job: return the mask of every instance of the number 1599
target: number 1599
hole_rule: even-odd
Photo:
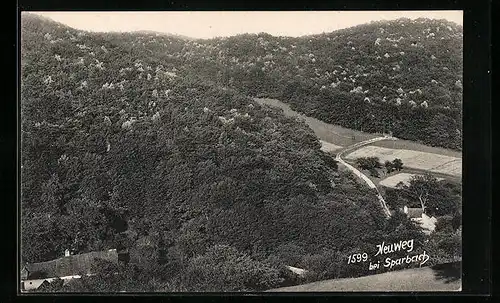
[[[357,253],[359,254],[355,254],[349,255],[348,260],[348,264],[355,263],[364,262],[368,260],[368,256],[367,253]]]

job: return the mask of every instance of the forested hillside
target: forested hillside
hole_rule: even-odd
[[[130,36],[126,40],[116,39],[115,43],[124,44],[126,48],[147,53],[160,53],[165,62],[182,65],[185,71],[223,86],[233,87],[248,95],[274,97],[291,104],[294,109],[327,122],[369,132],[392,132],[395,136],[431,145],[461,150],[462,140],[462,86],[463,58],[462,27],[445,20],[411,19],[401,19],[393,21],[375,22],[329,33],[298,38],[276,37],[266,34],[247,34],[231,37],[206,40],[180,39],[158,34]]]
[[[250,94],[277,98],[292,105],[294,109],[327,122],[369,132],[390,132],[400,138],[418,141],[426,144],[461,150],[462,134],[462,78],[463,64],[462,27],[445,20],[402,19],[394,21],[375,22],[325,34],[296,38],[274,37],[267,34],[245,35],[202,42],[200,46],[191,47],[196,54],[202,48],[202,56],[215,57],[217,62],[223,66],[221,80]]]
[[[326,122],[369,132],[392,131],[395,136],[427,144],[461,150],[462,135],[462,29],[456,25],[446,21],[401,19],[396,21],[372,23],[326,34],[297,38],[282,38],[265,35],[246,35],[217,41],[224,61],[233,62],[228,81],[252,94],[275,97],[289,103],[297,110]]]
[[[263,96],[276,98],[292,105],[293,109],[326,122],[368,132],[393,132],[395,137],[422,142],[429,145],[461,150],[462,142],[462,104],[463,58],[462,27],[446,20],[411,19],[401,19],[393,21],[374,22],[329,33],[296,38],[286,37],[275,37],[268,34],[245,34],[232,37],[201,40],[144,32],[129,35],[103,34],[100,38],[104,47],[119,47],[130,55],[139,54],[146,56],[153,54],[165,67],[174,66],[195,79],[216,82],[219,86],[234,88],[248,96]],[[124,59],[121,63],[126,71],[129,62]]]
[[[77,291],[104,289],[103,284],[129,290],[255,290],[281,286],[291,281],[284,265],[315,267],[311,279],[351,276],[366,274],[365,266],[344,264],[348,254],[372,247],[384,239],[414,238],[423,245],[424,235],[405,218],[398,216],[388,221],[383,218],[374,193],[357,183],[353,177],[338,171],[335,160],[320,150],[320,143],[305,123],[284,116],[277,110],[259,105],[246,95],[273,91],[261,85],[274,82],[278,86],[273,93],[286,93],[278,87],[291,87],[285,82],[293,78],[302,85],[322,83],[306,77],[307,71],[278,80],[278,70],[262,78],[260,63],[249,69],[255,59],[246,48],[230,47],[237,40],[253,43],[251,38],[236,37],[225,40],[197,41],[146,33],[124,34],[104,34],[79,31],[36,16],[23,13],[21,39],[21,129],[22,159],[21,210],[22,262],[38,262],[60,257],[68,247],[76,253],[114,248],[129,248],[133,267],[121,269],[125,278],[109,277],[102,264],[103,275],[71,289]],[[264,37],[270,40],[298,43],[296,49],[305,49],[307,40]],[[304,102],[298,89],[287,99],[300,109]],[[327,104],[311,98],[304,111],[318,110]],[[285,71],[291,67],[283,57],[278,63]],[[429,101],[429,111],[435,106]],[[415,108],[415,113],[426,112]]]

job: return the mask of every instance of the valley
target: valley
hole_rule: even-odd
[[[357,131],[326,123],[317,119],[303,115],[293,110],[285,103],[275,99],[254,98],[257,102],[282,109],[285,115],[303,120],[314,132],[318,138],[322,141],[325,149],[329,152],[336,153],[340,152],[345,153],[344,149],[349,147],[349,151],[344,157],[348,161],[361,157],[378,157],[382,161],[398,158],[402,159],[404,164],[405,168],[415,171],[426,172],[430,172],[440,176],[445,175],[455,180],[461,177],[462,171],[462,156],[460,152],[436,147],[427,146],[419,143],[406,140],[375,140],[367,144],[363,144],[363,147],[355,145],[362,142],[376,138],[383,134],[373,134]]]

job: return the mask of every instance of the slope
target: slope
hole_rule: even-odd
[[[461,291],[461,283],[460,276],[456,277],[443,275],[443,270],[430,267],[423,267],[410,269],[394,271],[357,278],[343,279],[335,279],[288,287],[268,290],[270,292],[361,292],[365,291],[376,292],[419,292],[442,291]]]

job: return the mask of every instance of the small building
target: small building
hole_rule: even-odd
[[[50,283],[58,278],[62,279],[65,283],[72,279],[79,278],[83,275],[92,275],[92,264],[95,259],[101,259],[118,264],[120,262],[128,263],[128,250],[122,250],[118,251],[115,249],[111,249],[106,251],[91,252],[82,254],[72,255],[70,251],[66,249],[64,257],[49,261],[36,263],[28,263],[23,266],[21,272],[21,290],[23,291],[36,289],[46,282]]]
[[[424,233],[428,234],[432,233],[435,229],[435,226],[437,222],[436,218],[432,216],[431,217],[424,213],[423,209],[421,208],[409,208],[406,206],[404,206],[403,211],[407,216],[412,221],[419,225],[424,231]]]
[[[423,209],[421,208],[409,208],[405,205],[402,212],[406,214],[408,218],[413,219],[421,218],[423,213]]]
[[[306,274],[307,271],[303,269],[295,267],[289,266],[287,266],[288,270],[289,270],[299,276],[302,277]]]

